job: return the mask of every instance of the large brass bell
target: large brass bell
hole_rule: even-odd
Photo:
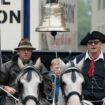
[[[66,25],[64,17],[64,13],[63,6],[62,5],[57,3],[56,0],[50,1],[52,0],[48,0],[45,6],[44,8],[43,6],[43,10],[42,19],[40,23],[39,27],[36,28],[36,31],[41,32],[66,32],[70,31],[69,28],[66,27]]]

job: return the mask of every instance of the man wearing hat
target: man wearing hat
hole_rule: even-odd
[[[81,70],[85,80],[85,83],[83,85],[83,91],[84,99],[89,100],[95,105],[102,105],[103,102],[102,102],[105,97],[105,54],[102,52],[101,47],[102,49],[102,44],[105,43],[105,35],[103,33],[96,31],[91,32],[93,33],[89,33],[81,40],[80,45],[85,45],[87,46],[87,50],[86,53],[81,54],[74,59],[75,63],[79,63],[84,57],[84,62],[82,66],[82,70]]]
[[[105,103],[105,54],[102,52],[101,47],[102,49],[102,44],[105,43],[105,35],[103,33],[96,31],[91,32],[93,33],[89,33],[81,40],[80,45],[83,45],[87,46],[87,50],[86,52],[79,55],[75,57],[75,59],[73,60],[75,64],[77,64],[83,60],[84,59],[83,65],[82,66],[81,64],[82,68],[81,70],[85,80],[85,83],[83,85],[83,93],[84,99],[89,100],[95,105],[102,105],[104,100]],[[54,59],[56,64],[57,60],[57,59]],[[61,67],[61,65],[58,66]],[[57,70],[57,68],[54,69]],[[55,70],[53,69],[52,69],[53,71]],[[59,69],[58,70],[59,72]]]
[[[35,59],[32,56],[32,51],[36,49],[32,46],[32,45],[28,39],[21,39],[21,40],[17,48],[14,49],[17,51],[17,52],[15,56],[14,55],[13,59],[7,62],[2,65],[2,69],[0,71],[0,86],[1,84],[3,88],[8,92],[13,95],[15,95],[16,91],[15,87],[10,85],[13,84],[16,78],[20,72],[21,71],[19,67],[18,60],[20,59],[23,63],[25,65],[33,65],[35,63]],[[46,75],[42,77],[47,79],[47,81],[43,82],[47,84],[46,86],[48,86],[48,89],[46,89],[47,87],[44,89],[48,90],[52,90],[49,88],[53,88],[51,87],[52,85],[50,84],[52,84],[50,80],[50,78],[47,74],[48,70],[47,72],[47,68],[46,70],[44,66],[44,70],[43,67],[41,72],[47,73],[46,74]],[[3,93],[2,93],[5,97],[5,104],[2,103],[2,105],[15,105],[15,100],[13,98],[9,97],[8,96],[7,94]],[[47,93],[46,91],[45,96]]]

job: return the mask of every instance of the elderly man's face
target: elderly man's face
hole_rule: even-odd
[[[97,39],[93,40],[89,40],[87,44],[88,51],[91,53],[98,53],[99,51],[99,54],[101,49],[102,43],[102,42]]]
[[[30,60],[32,53],[32,49],[24,48],[23,49],[19,49],[18,52],[18,54],[22,61],[26,61]]]

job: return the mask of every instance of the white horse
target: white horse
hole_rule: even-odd
[[[86,100],[83,100],[82,97],[81,93],[82,91],[82,84],[84,81],[83,75],[82,75],[80,70],[81,68],[81,66],[83,62],[83,61],[82,59],[80,63],[73,66],[72,67],[70,62],[68,66],[68,63],[66,66],[66,63],[64,67],[64,65],[63,63],[64,68],[63,66],[63,68],[62,72],[60,76],[60,81],[61,87],[59,97],[58,105],[93,105],[92,103]]]
[[[41,64],[40,59],[37,60],[34,66],[25,66],[24,68],[24,66],[20,60],[19,58],[18,62],[19,60],[19,64],[20,68],[23,68],[21,72],[17,78],[16,82],[18,85],[19,94],[20,100],[18,103],[18,105],[49,105],[47,104],[41,104],[40,99],[41,101],[41,98],[39,93],[39,91],[40,93],[39,88],[43,88],[44,87],[40,87],[42,83],[42,76],[40,74],[38,69],[39,69]]]

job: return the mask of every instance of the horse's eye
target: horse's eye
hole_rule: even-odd
[[[62,85],[63,86],[67,85],[66,84],[63,80]]]
[[[19,80],[18,85],[18,91],[20,94],[23,90],[23,85]]]

